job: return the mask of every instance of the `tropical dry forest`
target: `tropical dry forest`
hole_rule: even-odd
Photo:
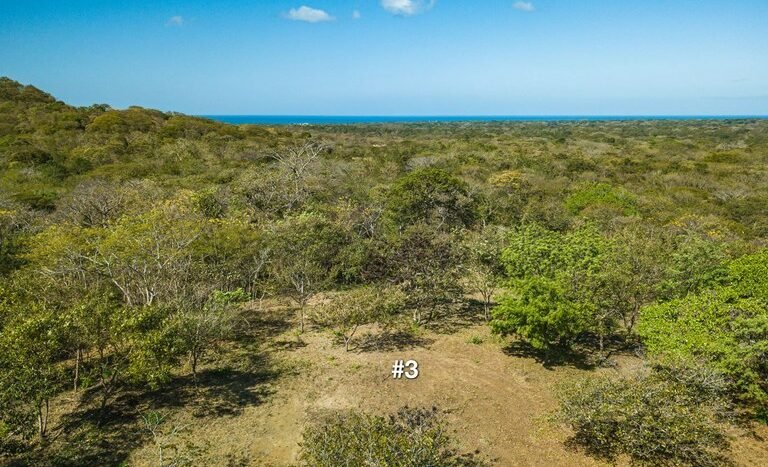
[[[768,452],[768,120],[729,120],[388,124],[324,126],[239,126],[141,108],[72,107],[37,89],[5,78],[0,79],[0,463],[11,465],[347,465],[390,466],[507,465],[767,465]],[[421,373],[415,380],[391,378],[395,359],[417,359]]]

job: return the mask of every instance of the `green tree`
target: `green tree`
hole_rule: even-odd
[[[387,202],[388,215],[399,228],[418,223],[426,223],[441,229],[448,229],[472,225],[475,220],[475,203],[471,196],[465,183],[442,170],[435,168],[427,168],[413,171],[396,182],[389,191]]]
[[[482,231],[469,233],[462,244],[465,251],[465,260],[463,266],[467,289],[480,294],[483,305],[484,316],[485,320],[490,320],[490,311],[494,295],[501,283],[504,276],[504,269],[501,258],[505,243],[505,230],[492,227],[485,227]]]
[[[302,445],[301,460],[303,464],[312,466],[329,465],[433,466],[437,467],[481,465],[473,456],[461,455],[455,450],[436,409],[411,409],[405,406],[394,415],[386,417],[355,413],[342,413],[329,416],[305,429]]]
[[[669,259],[667,268],[665,272],[666,280],[663,285],[665,298],[683,297],[689,293],[694,293],[723,284],[727,277],[727,271],[726,264],[728,257],[725,247],[722,243],[710,240],[695,234],[688,234],[681,239]]]
[[[629,216],[637,213],[637,202],[635,197],[626,190],[622,188],[614,187],[607,183],[595,183],[586,186],[572,193],[565,201],[566,207],[574,214],[586,211],[590,211],[596,213],[602,210],[613,210],[622,215]]]
[[[649,353],[675,360],[700,359],[723,372],[729,377],[734,390],[740,400],[752,406],[763,416],[768,413],[768,283],[765,264],[768,259],[768,252],[764,251],[737,259],[728,266],[728,285],[647,307],[642,310],[638,330]]]
[[[64,352],[63,337],[60,331],[60,320],[56,312],[39,304],[23,303],[23,312],[18,309],[15,318],[4,326],[0,335],[0,413],[0,417],[10,428],[11,433],[25,438],[29,432],[28,421],[32,419],[37,421],[37,433],[43,439],[47,434],[51,400],[62,387],[63,373],[60,361]]]
[[[100,398],[100,409],[103,416],[109,400],[124,383],[142,383],[157,387],[169,379],[171,370],[176,363],[183,350],[173,326],[171,309],[160,306],[129,307],[121,303],[108,292],[97,290],[71,310],[68,318],[77,322],[92,357],[88,371],[88,378],[97,382]]]
[[[350,350],[350,345],[358,328],[363,325],[374,323],[384,323],[399,311],[405,302],[405,295],[398,289],[394,287],[364,286],[337,295],[319,309],[317,319],[322,324],[331,326],[344,343],[346,352]]]
[[[311,297],[330,286],[336,277],[339,265],[336,260],[341,249],[345,242],[345,234],[339,227],[319,214],[306,213],[277,222],[271,234],[270,248],[272,252],[270,266],[277,290],[287,294],[293,299],[298,308],[300,332],[304,331],[306,306]]]
[[[491,327],[494,332],[501,335],[517,335],[529,341],[534,347],[544,349],[554,346],[568,347],[576,337],[590,328],[589,318],[592,310],[589,305],[572,297],[562,279],[550,279],[542,277],[534,277],[518,281],[512,294],[502,299],[500,304],[494,309]]]
[[[717,384],[717,375],[697,374],[692,381],[685,381],[681,378],[671,379],[653,371],[622,378],[586,378],[561,390],[557,418],[573,430],[572,442],[584,448],[592,455],[614,461],[619,455],[627,455],[635,465],[674,465],[707,466],[724,465],[729,444],[722,425],[722,414],[726,407],[722,399],[722,387]]]
[[[183,304],[176,314],[173,332],[177,333],[182,347],[188,354],[194,380],[197,381],[197,369],[199,363],[206,353],[210,351],[218,341],[227,337],[232,331],[236,323],[236,306],[248,300],[249,296],[241,289],[229,292],[216,291],[203,303]]]
[[[517,335],[527,340],[535,347],[544,349],[553,346],[569,346],[581,333],[593,331],[602,336],[612,328],[610,317],[595,305],[595,290],[592,286],[606,248],[605,242],[594,228],[589,226],[565,234],[551,231],[535,225],[526,225],[511,233],[508,247],[502,252],[502,259],[510,280],[508,286],[510,292],[493,311],[492,330],[502,335]]]

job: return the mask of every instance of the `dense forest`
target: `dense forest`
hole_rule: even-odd
[[[0,462],[15,465],[178,465],[267,463],[252,453],[227,453],[185,437],[173,418],[187,409],[194,417],[236,417],[237,406],[252,403],[241,395],[231,400],[231,413],[204,412],[225,380],[247,381],[248,396],[282,378],[300,380],[311,369],[287,362],[292,351],[309,355],[327,342],[336,359],[353,362],[383,349],[413,349],[462,329],[487,329],[489,337],[468,339],[467,348],[483,342],[506,361],[525,358],[542,367],[579,367],[561,386],[546,388],[558,401],[545,422],[565,435],[562,445],[590,460],[657,465],[719,465],[740,462],[730,444],[763,433],[768,419],[768,120],[735,120],[434,123],[307,126],[230,125],[195,117],[140,108],[72,107],[31,86],[0,77]],[[505,463],[455,435],[454,418],[440,406],[391,411],[337,410],[302,419],[294,463],[310,465],[476,465]],[[386,379],[392,362],[387,358],[376,371]],[[141,446],[150,446],[145,457],[130,457]],[[277,388],[258,397],[280,397]],[[513,416],[511,405],[496,416]]]

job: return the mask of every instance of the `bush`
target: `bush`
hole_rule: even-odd
[[[451,446],[451,442],[440,419],[438,409],[412,409],[403,406],[396,414],[385,417],[351,412],[332,415],[305,429],[302,446],[301,459],[304,465],[319,466],[341,465],[354,466],[458,466],[483,465],[471,455],[459,455]]]
[[[722,430],[720,418],[723,408],[720,397],[722,386],[716,383],[712,389],[712,374],[698,374],[683,370],[684,377],[670,379],[658,371],[626,378],[594,378],[583,380],[563,390],[557,418],[572,428],[574,432],[570,442],[585,449],[589,454],[614,461],[618,455],[626,455],[637,465],[683,465],[712,466],[727,463],[724,455],[728,448],[728,441]]]
[[[536,348],[567,347],[580,335],[596,327],[593,278],[600,265],[606,246],[605,242],[591,225],[565,234],[548,230],[535,224],[529,224],[518,229],[510,235],[509,246],[502,252],[502,262],[511,280],[507,283],[511,293],[500,300],[500,304],[492,311],[493,319],[490,324],[493,331],[501,335],[516,335],[528,341]]]
[[[536,348],[543,349],[554,347],[567,347],[582,333],[589,329],[589,317],[591,313],[589,304],[575,300],[570,295],[561,281],[538,277],[517,282],[516,294],[504,297],[493,311],[493,319],[490,324],[493,332],[503,336],[515,335],[523,338]]]
[[[650,354],[678,360],[700,359],[710,366],[724,372],[729,378],[732,390],[738,399],[755,410],[758,416],[765,417],[768,413],[768,277],[767,271],[768,251],[763,251],[753,255],[748,255],[732,262],[728,269],[728,285],[644,308],[641,313],[638,330]]]
[[[414,171],[403,177],[394,184],[388,195],[387,208],[390,216],[397,226],[401,227],[422,222],[438,226],[453,227],[461,227],[473,225],[476,216],[475,207],[475,201],[470,195],[468,188],[465,183],[442,170],[434,168],[427,168]]]
[[[617,188],[605,183],[597,183],[586,187],[573,193],[566,199],[565,204],[567,209],[574,214],[579,213],[588,208],[597,209],[611,209],[621,213],[627,216],[637,214],[637,202],[634,196],[622,188]]]

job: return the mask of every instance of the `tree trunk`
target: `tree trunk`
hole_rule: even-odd
[[[108,379],[101,375],[102,397],[100,402],[99,423],[100,425],[103,420],[108,399],[115,385],[117,380],[117,376],[118,372],[115,370],[111,377]]]
[[[491,298],[490,294],[484,293],[483,295],[484,317],[486,321],[490,321],[490,304]]]
[[[345,351],[349,353],[349,346],[355,334],[358,327],[358,325],[355,325],[351,331],[350,335],[344,337],[345,343]]]
[[[75,393],[78,391],[79,377],[81,360],[82,356],[82,349],[78,346],[76,353],[76,363],[74,373],[73,389]]]
[[[38,430],[40,438],[43,439],[46,437],[47,432],[47,428],[49,409],[49,401],[50,400],[46,399],[39,403],[37,408],[38,414]]]
[[[194,384],[197,385],[198,380],[197,377],[197,367],[199,356],[198,352],[193,350],[194,351],[190,351],[190,363],[192,371]]]

